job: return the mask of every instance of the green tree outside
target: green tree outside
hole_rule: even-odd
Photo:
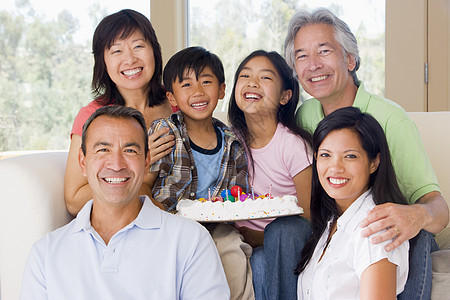
[[[74,36],[80,27],[79,20],[72,15],[70,11],[64,10],[53,20],[49,20],[35,12],[28,0],[16,1],[16,9],[12,12],[0,9],[0,151],[67,149],[70,141],[69,136],[73,121],[80,108],[92,100],[90,88],[93,64],[90,37],[86,37],[85,42],[75,41]],[[217,110],[226,110],[233,82],[234,73],[242,59],[256,49],[273,50],[283,54],[283,46],[289,20],[297,9],[311,9],[304,1],[284,0],[224,0],[215,2],[213,11],[196,6],[191,7],[189,19],[190,45],[200,45],[219,55],[225,66],[227,87],[225,99],[219,103]],[[384,33],[374,37],[367,35],[365,25],[361,24],[355,34],[359,43],[362,60],[362,66],[358,74],[369,90],[384,96]],[[90,6],[86,13],[91,20],[92,29],[107,13],[106,9],[95,3]],[[340,4],[334,4],[330,7],[338,16],[343,9]],[[310,97],[303,92],[302,99]]]

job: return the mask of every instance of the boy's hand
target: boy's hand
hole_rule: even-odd
[[[264,231],[257,231],[244,226],[245,227],[241,227],[237,228],[244,238],[244,241],[254,248],[261,246],[263,246],[264,238]]]
[[[165,156],[171,152],[173,147],[175,143],[174,137],[172,134],[168,134],[169,132],[169,128],[162,128],[149,135],[148,143],[150,156],[150,165],[153,165],[157,161]]]

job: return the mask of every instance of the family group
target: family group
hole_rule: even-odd
[[[185,48],[173,55],[163,68],[161,48],[151,23],[143,14],[127,9],[107,16],[97,25],[92,44],[94,60],[92,87],[94,100],[80,110],[74,121],[66,169],[64,189],[66,208],[76,218],[65,226],[47,234],[33,246],[24,272],[21,299],[269,299],[429,299],[431,291],[430,253],[438,248],[433,236],[448,225],[449,211],[415,125],[399,105],[367,91],[356,75],[361,63],[356,39],[346,23],[326,8],[299,12],[290,19],[283,55],[273,51],[256,50],[244,58],[236,70],[228,107],[228,126],[212,116],[218,101],[226,97],[224,68],[218,55],[198,46]],[[218,197],[222,191],[240,186],[243,193],[296,196],[304,214],[277,218],[215,223],[199,223],[173,214],[180,200]],[[301,86],[312,98],[299,105]]]

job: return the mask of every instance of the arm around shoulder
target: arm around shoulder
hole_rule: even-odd
[[[423,229],[432,233],[436,234],[443,230],[447,226],[449,222],[449,209],[447,204],[441,193],[437,191],[433,191],[424,195],[417,201],[415,205],[419,205],[426,209],[423,210]]]
[[[154,199],[152,190],[155,182],[159,174],[159,172],[149,172],[149,173],[145,175],[143,183],[140,190],[140,195],[148,195],[151,200],[153,204],[163,210],[165,210],[164,205],[155,199]]]
[[[64,187],[64,196],[66,207],[70,214],[75,216],[81,209],[92,197],[92,192],[86,178],[82,175],[78,157],[79,155],[79,150],[81,146],[81,136],[73,133],[71,140],[65,172]]]
[[[384,233],[370,237],[372,243],[377,244],[396,237],[392,242],[386,246],[386,250],[390,251],[396,248],[406,241],[416,236],[422,228],[434,234],[438,233],[447,226],[449,218],[449,212],[447,204],[439,191],[433,191],[422,196],[415,204],[409,205],[404,205],[389,203],[378,205],[370,211],[367,217],[361,222],[360,227],[366,227],[362,232],[362,236],[369,236],[383,229],[388,229]]]

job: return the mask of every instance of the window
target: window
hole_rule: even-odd
[[[81,107],[89,103],[92,99],[90,90],[93,62],[91,51],[91,41],[94,29],[100,20],[105,16],[124,8],[131,8],[150,16],[150,0],[133,0],[125,2],[116,0],[108,1],[92,1],[88,0],[66,1],[38,0],[3,0],[0,11],[0,153],[6,151],[60,149],[67,149],[70,142],[69,135],[74,118]]]
[[[3,0],[0,10],[0,152],[7,151],[58,149],[67,149],[69,144],[69,132],[78,110],[92,100],[90,89],[92,70],[91,40],[94,28],[103,17],[125,7],[135,9],[150,17],[150,0],[117,1],[91,1],[87,0],[69,1],[33,0]],[[234,72],[242,59],[252,51],[258,49],[275,50],[282,54],[284,39],[288,22],[294,11],[303,8],[309,9],[320,6],[329,7],[347,22],[358,39],[363,65],[358,74],[370,91],[384,96],[384,35],[385,1],[371,0],[354,1],[350,0],[332,1],[326,0],[295,1],[291,0],[186,0],[189,5],[189,45],[201,45],[220,56],[226,68],[227,87],[226,98],[216,110],[225,110],[231,90]],[[170,54],[164,40],[174,35],[163,33],[171,19],[165,17],[159,27],[155,27],[165,55]],[[155,15],[169,15],[166,1],[154,6],[159,8]],[[170,3],[185,3],[180,0],[166,0]]]
[[[305,9],[309,10],[319,7],[328,7],[348,24],[358,40],[361,58],[363,67],[358,71],[358,76],[365,84],[368,89],[375,94],[384,95],[385,19],[385,1],[363,0],[359,1],[349,0],[341,0],[337,1],[325,0],[295,1],[289,0],[189,0],[189,45],[200,45],[217,54],[221,58],[225,68],[227,85],[226,98],[230,95],[235,71],[245,56],[258,49],[273,50],[283,55],[283,47],[289,21],[296,10]],[[226,110],[227,101],[223,101],[217,110]],[[310,98],[304,92],[302,98]]]

